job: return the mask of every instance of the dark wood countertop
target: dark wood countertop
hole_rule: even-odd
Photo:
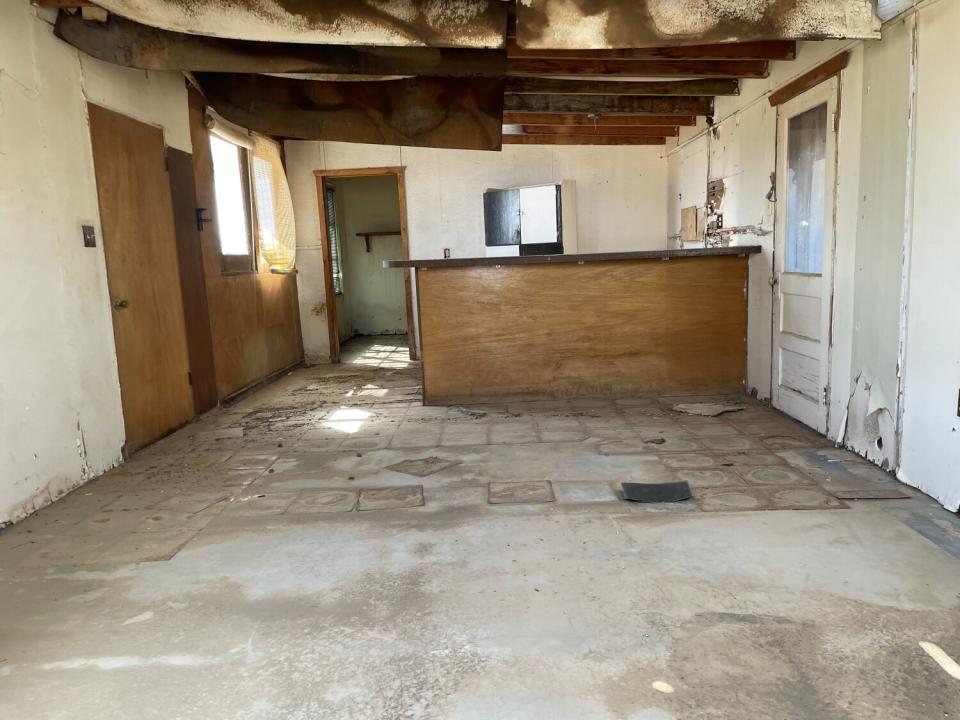
[[[716,248],[704,248],[680,250],[643,251],[604,253],[509,257],[458,258],[444,259],[404,260],[383,260],[383,268],[440,268],[570,263],[599,262],[633,260],[669,259],[691,257],[734,256],[745,256],[762,253],[762,246],[753,245]]]

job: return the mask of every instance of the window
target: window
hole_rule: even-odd
[[[343,295],[343,274],[340,260],[341,256],[340,237],[338,231],[336,215],[336,199],[334,187],[328,185],[325,189],[325,202],[327,217],[327,235],[330,248],[331,268],[335,295]]]
[[[255,270],[250,224],[250,196],[246,149],[232,143],[216,135],[210,134],[210,145],[213,163],[216,207],[216,218],[223,271],[228,272],[239,272]]]
[[[824,104],[790,118],[788,129],[788,182],[785,272],[813,274],[821,274],[822,270],[826,218],[827,134],[828,106]]]
[[[257,237],[260,254],[271,270],[275,272],[289,272],[294,269],[296,252],[296,241],[292,201],[280,154],[280,147],[276,142],[256,134],[250,155]]]

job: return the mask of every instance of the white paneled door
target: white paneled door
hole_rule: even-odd
[[[828,424],[829,364],[831,337],[835,183],[838,80],[834,78],[780,106],[778,111],[777,158],[777,194],[774,281],[773,376],[773,402],[775,406],[814,429],[826,434]]]

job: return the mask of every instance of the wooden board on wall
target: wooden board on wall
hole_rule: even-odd
[[[196,413],[200,414],[217,406],[218,399],[202,251],[195,213],[197,204],[192,154],[172,148],[167,148],[167,167],[171,191],[181,285],[192,388]]]
[[[421,269],[417,272],[425,403],[445,404],[503,397],[549,397],[600,396],[618,393],[710,393],[743,391],[746,368],[747,299],[747,258],[733,256],[603,262]]]
[[[90,103],[88,110],[109,289],[113,306],[113,321],[127,448],[132,452],[160,438],[188,422],[194,415],[193,397],[188,378],[189,367],[170,187],[165,167],[165,146],[162,130]]]
[[[221,400],[301,361],[303,354],[296,274],[272,274],[262,261],[257,272],[226,274],[221,271],[217,225],[212,222],[206,224],[201,236],[218,392]],[[191,88],[189,95],[189,114],[198,207],[208,208],[208,217],[215,217],[215,197],[212,160],[207,129],[202,125],[205,106],[203,95]]]

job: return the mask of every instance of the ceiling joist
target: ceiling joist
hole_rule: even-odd
[[[566,94],[581,95],[592,94],[643,96],[726,96],[739,94],[739,84],[738,80],[720,79],[678,81],[619,81],[597,80],[576,80],[534,77],[512,77],[507,79],[505,90],[507,94]]]
[[[714,102],[712,97],[642,97],[607,95],[507,95],[504,99],[504,109],[509,112],[576,113],[614,114],[619,113],[631,114],[684,115],[712,115]]]
[[[695,78],[763,78],[768,76],[768,65],[767,61],[743,60],[709,61],[705,60],[648,60],[590,59],[507,59],[507,75],[566,75],[646,77]]]
[[[707,45],[666,46],[644,48],[604,50],[572,49],[564,50],[537,48],[521,48],[516,42],[515,38],[508,37],[506,45],[507,57],[513,59],[581,59],[664,60],[668,59],[679,60],[794,60],[796,56],[796,43],[792,41],[770,41],[735,43],[723,43]]]
[[[656,126],[695,126],[697,117],[680,115],[634,115],[620,114],[614,115],[545,113],[529,112],[505,112],[503,119],[504,124],[529,125],[554,125],[578,127],[633,127]]]
[[[666,141],[664,137],[639,137],[617,136],[613,137],[601,136],[544,135],[504,135],[501,142],[506,145],[512,144],[527,145],[629,145],[660,146],[665,145]]]
[[[645,137],[677,137],[679,132],[677,127],[662,126],[610,127],[597,127],[545,125],[522,125],[522,134],[545,135],[571,135],[604,136]]]

